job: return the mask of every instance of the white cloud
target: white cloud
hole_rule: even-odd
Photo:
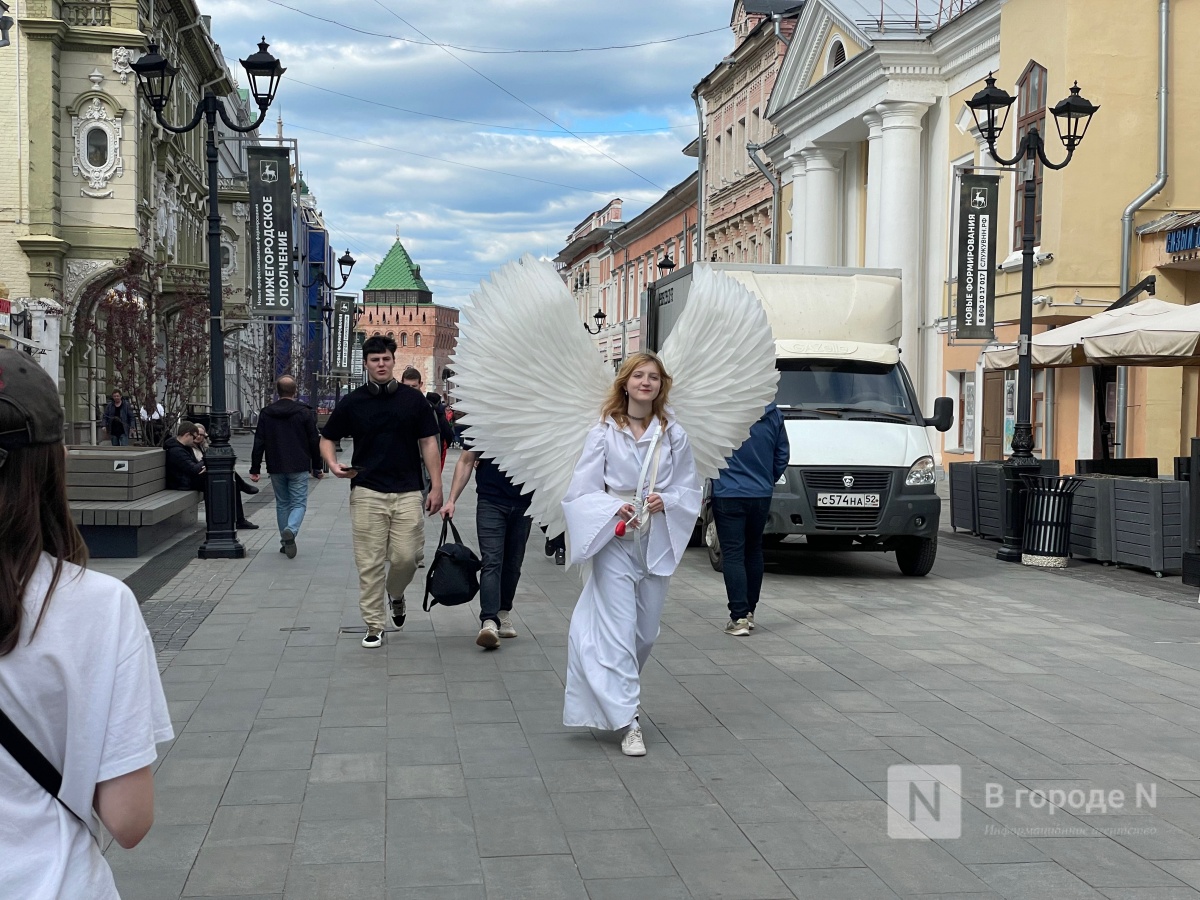
[[[440,302],[460,303],[489,271],[524,253],[554,257],[575,224],[612,197],[622,197],[629,219],[692,171],[696,163],[679,152],[696,134],[691,88],[728,52],[733,39],[727,28],[732,0],[608,0],[604,3],[563,3],[558,0],[480,0],[466,5],[435,0],[279,0],[299,13],[267,0],[200,0],[201,12],[212,16],[212,32],[236,73],[262,33],[287,69],[269,121],[282,111],[286,136],[300,139],[301,166],[339,249],[346,245],[361,261],[347,289],[361,289],[395,238],[396,229]],[[425,41],[417,29],[439,42],[467,47],[554,49],[629,44],[718,29],[714,34],[634,49],[554,54],[477,54],[357,33],[310,17],[315,15],[353,28]],[[581,132],[610,132],[571,137],[553,123]],[[446,117],[432,118],[396,108]]]

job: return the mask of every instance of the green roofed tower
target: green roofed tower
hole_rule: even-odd
[[[420,266],[415,264],[398,237],[386,256],[377,266],[363,293],[364,304],[371,305],[414,304],[433,304],[432,292],[421,276]]]

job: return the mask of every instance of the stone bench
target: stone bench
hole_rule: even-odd
[[[203,495],[197,491],[165,490],[165,451],[159,448],[96,446],[76,447],[67,447],[67,493],[73,521],[79,527],[92,556],[99,558],[135,558],[173,534],[197,524],[197,507]]]

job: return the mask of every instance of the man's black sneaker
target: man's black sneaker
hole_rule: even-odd
[[[239,530],[255,530],[259,528],[259,526],[247,520],[242,520],[237,523],[236,528]]]
[[[560,548],[555,553],[555,564],[560,566],[565,565],[565,550]]]
[[[404,597],[393,598],[388,594],[390,611],[392,620],[395,627],[400,628],[404,625],[406,618],[406,602]]]
[[[287,558],[292,559],[296,556],[297,550],[294,533],[289,529],[285,529],[281,534],[282,543],[281,550],[286,554]]]

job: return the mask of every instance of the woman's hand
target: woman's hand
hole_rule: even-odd
[[[617,514],[621,521],[625,523],[628,528],[636,528],[638,524],[636,520],[636,509],[632,504],[626,503],[620,507]]]
[[[647,508],[650,514],[662,513],[665,509],[663,501],[661,497],[658,493],[652,493],[647,496]]]

